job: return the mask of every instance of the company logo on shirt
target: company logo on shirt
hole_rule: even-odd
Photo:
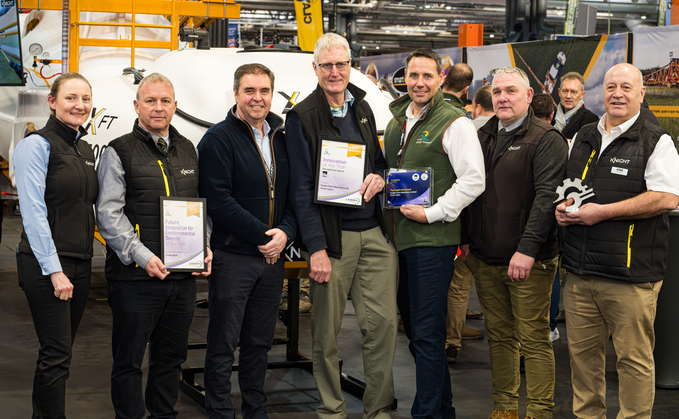
[[[624,159],[620,158],[612,157],[610,161],[611,163],[622,164],[629,164],[631,160],[629,159]]]
[[[182,169],[180,172],[181,174],[186,176],[187,175],[191,175],[195,173],[195,170],[193,169]]]
[[[424,140],[424,141],[428,142],[432,140],[427,137],[429,134],[429,132],[427,131],[425,131],[421,134]]]
[[[516,151],[520,149],[522,147],[520,146],[510,146],[508,149],[508,151]]]
[[[87,163],[85,164],[91,167],[94,167],[95,165],[94,161],[90,161],[88,160],[84,163]]]

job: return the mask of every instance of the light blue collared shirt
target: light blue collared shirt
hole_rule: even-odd
[[[261,154],[266,164],[268,173],[271,180],[273,180],[273,165],[271,147],[269,138],[270,128],[268,122],[264,119],[262,128],[262,132],[255,128],[251,126],[257,144]],[[247,123],[247,121],[241,118],[236,110],[234,112],[236,116],[242,120]]]
[[[333,117],[345,117],[348,111],[349,106],[353,105],[355,99],[348,89],[345,89],[345,100],[342,109],[338,109],[330,107]]]
[[[49,141],[39,134],[33,134],[20,141],[13,153],[13,164],[18,194],[20,200],[23,225],[33,253],[38,261],[43,275],[49,275],[56,272],[61,272],[62,268],[57,254],[57,250],[52,237],[47,215],[47,207],[45,201],[46,179],[48,168],[51,147]]]

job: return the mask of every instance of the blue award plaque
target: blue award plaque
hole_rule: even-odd
[[[431,198],[431,185],[433,173],[431,168],[424,168],[422,169],[390,169],[388,173],[386,182],[387,186],[386,200],[385,207],[393,208],[408,204],[413,205],[420,205],[428,207],[432,205]]]

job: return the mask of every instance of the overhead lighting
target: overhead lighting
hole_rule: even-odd
[[[408,31],[403,31],[404,34],[408,34]]]
[[[494,34],[490,34],[489,36],[490,38],[494,38]]]
[[[423,6],[427,9],[428,9],[432,6],[428,5]]]
[[[644,14],[642,17],[641,15],[641,19],[644,20],[647,18]]]
[[[378,50],[381,48],[378,46],[376,46],[376,49]]]
[[[324,0],[323,3],[326,4],[330,3],[330,1],[328,0]]]
[[[294,26],[294,30],[297,30],[299,28],[296,26]]]
[[[559,10],[557,13],[558,16],[562,16],[564,13],[563,11]]]
[[[366,46],[362,46],[362,49],[366,49]]]
[[[390,30],[386,30],[385,33],[390,33]]]
[[[453,8],[450,6],[446,6],[445,8],[446,10],[450,10]]]

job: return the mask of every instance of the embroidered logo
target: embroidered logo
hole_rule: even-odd
[[[612,157],[610,161],[611,163],[624,164],[629,164],[631,160],[629,159],[624,159],[620,158]]]
[[[93,161],[89,161],[89,160],[85,162],[88,166],[93,167],[95,166],[95,163]]]
[[[368,118],[364,118],[366,117],[362,118],[361,117],[360,123],[365,124],[368,122]]]
[[[429,135],[429,132],[427,131],[425,131],[421,134],[425,142],[426,141],[431,141],[431,139],[427,138],[427,135]]]
[[[191,175],[195,173],[195,170],[193,169],[182,169],[180,172],[181,174],[185,176],[187,175]]]
[[[516,151],[520,149],[522,147],[520,146],[510,146],[508,149],[508,151]]]

